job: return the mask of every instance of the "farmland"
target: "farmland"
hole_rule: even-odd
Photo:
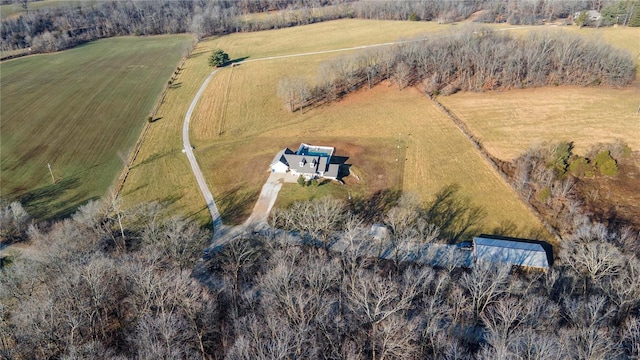
[[[479,137],[491,154],[504,160],[509,160],[519,155],[532,145],[548,141],[573,141],[576,152],[583,154],[594,145],[619,139],[625,141],[634,150],[640,150],[640,124],[637,111],[640,104],[640,83],[637,78],[631,87],[620,89],[589,87],[550,87],[479,93],[465,92],[438,99],[466,123],[474,134]],[[617,47],[628,50],[640,65],[640,52],[639,31],[635,28],[578,29],[574,27],[565,27],[564,30],[582,34],[589,38],[602,39]]]
[[[340,55],[320,54],[311,56],[251,62],[224,69],[215,76],[200,103],[192,121],[191,136],[199,162],[226,221],[238,222],[247,216],[268,174],[268,164],[279,149],[286,146],[295,147],[302,141],[336,146],[338,155],[346,156],[353,172],[361,180],[347,179],[348,186],[330,185],[309,190],[309,194],[329,193],[346,199],[348,195],[367,196],[378,190],[395,188],[417,193],[424,202],[446,185],[457,183],[474,204],[486,207],[490,214],[486,222],[488,228],[508,219],[524,227],[538,227],[539,223],[508,186],[484,161],[452,123],[415,89],[400,90],[389,84],[350,95],[340,103],[294,113],[286,111],[276,93],[278,80],[288,74],[305,77],[314,82],[320,62]],[[153,125],[123,192],[127,201],[165,200],[175,209],[206,221],[206,211],[191,177],[181,177],[176,174],[189,172],[188,166],[180,151],[180,126],[189,101],[208,72],[206,65],[206,51],[219,47],[228,52],[232,59],[245,58],[252,60],[264,57],[380,43],[420,33],[444,30],[452,26],[426,23],[342,20],[291,29],[227,36],[200,42],[179,80],[190,87],[171,90],[166,103],[176,104],[170,109],[164,106],[160,110],[163,120]],[[301,196],[301,191],[293,184],[284,186],[280,207]]]
[[[342,20],[300,27],[264,32],[234,34],[201,41],[186,62],[183,70],[176,81],[179,85],[169,91],[164,105],[159,108],[158,116],[163,119],[152,125],[129,176],[122,193],[126,202],[132,204],[142,201],[165,201],[174,212],[193,216],[202,222],[211,221],[186,160],[181,152],[182,145],[180,133],[185,114],[193,97],[211,69],[207,64],[207,57],[214,48],[220,47],[230,54],[231,60],[244,58],[253,60],[269,56],[291,54],[387,42],[429,31],[443,30],[449,27],[423,22],[405,22]],[[232,68],[226,68],[214,77],[192,120],[191,139],[196,148],[195,153],[222,212],[228,207],[246,215],[250,210],[267,175],[266,170],[275,153],[274,146],[294,146],[301,138],[294,133],[287,144],[276,144],[267,138],[268,148],[260,147],[246,140],[262,129],[253,125],[266,122],[266,126],[297,122],[300,117],[287,113],[275,95],[278,79],[288,72],[300,71],[315,80],[318,63],[337,54],[327,54],[281,61],[248,63]],[[240,148],[246,155],[252,150],[251,162],[255,169],[264,169],[264,175],[237,173],[239,158],[234,158]],[[212,169],[212,161],[225,161],[232,168]],[[223,137],[218,136],[221,121],[225,124]],[[238,73],[247,83],[238,82]],[[255,145],[249,149],[247,143]]]
[[[123,167],[122,157],[132,148],[166,83],[184,52],[191,45],[192,37],[184,36],[124,37],[101,40],[59,53],[34,56],[3,62],[0,80],[2,86],[1,131],[1,195],[3,200],[21,200],[31,214],[39,218],[54,218],[70,214],[79,205],[90,199],[101,197],[114,182]],[[51,164],[56,183],[52,182],[47,163]]]

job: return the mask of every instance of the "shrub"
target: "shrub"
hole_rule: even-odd
[[[305,179],[303,175],[300,175],[297,180],[297,183],[301,186],[305,186],[306,184],[306,183]]]
[[[558,178],[562,178],[565,174],[567,170],[568,164],[568,160],[571,154],[572,148],[572,143],[562,142],[556,145],[551,158],[547,165],[549,167],[553,169],[555,173]]]
[[[584,157],[577,157],[570,163],[569,168],[569,173],[575,177],[593,176],[593,173],[588,159]]]
[[[601,174],[609,176],[614,176],[618,174],[618,169],[617,162],[611,156],[609,151],[605,150],[598,153],[594,161],[594,166]]]
[[[550,198],[551,196],[551,192],[550,187],[546,186],[538,193],[538,199],[541,201],[546,203]]]

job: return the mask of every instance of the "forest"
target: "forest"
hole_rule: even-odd
[[[84,42],[112,36],[170,34],[190,32],[200,37],[238,32],[267,30],[300,25],[343,18],[452,22],[464,20],[478,11],[477,22],[507,22],[511,24],[541,24],[561,18],[570,18],[577,12],[591,9],[603,11],[601,26],[614,24],[640,26],[640,5],[637,1],[619,0],[533,1],[503,0],[433,1],[371,1],[323,0],[302,1],[290,0],[253,0],[233,1],[223,0],[171,1],[167,0],[139,1],[128,0],[124,1],[100,1],[84,3],[80,6],[64,5],[44,9],[28,10],[30,1],[20,1],[28,11],[13,16],[3,17],[0,29],[0,51],[10,51],[24,49],[29,51],[20,54],[56,51],[72,47]],[[290,10],[277,16],[262,18],[245,15],[282,10]]]
[[[308,106],[315,106],[337,100],[352,92],[364,87],[370,88],[389,79],[401,89],[417,84],[427,96],[450,95],[458,91],[478,91],[534,87],[550,85],[615,86],[625,86],[633,81],[635,74],[635,62],[631,54],[602,42],[585,40],[579,36],[558,31],[542,31],[532,32],[524,39],[482,27],[468,26],[440,35],[405,40],[393,47],[367,49],[350,55],[346,55],[324,62],[319,67],[316,84],[310,84],[304,79],[294,75],[280,80],[277,91],[285,107],[292,111],[302,110]]]
[[[249,229],[220,246],[205,251],[212,234],[187,219],[167,216],[162,205],[153,202],[125,210],[114,196],[88,203],[69,219],[50,224],[32,222],[17,202],[3,208],[0,217],[5,242],[27,243],[32,250],[4,259],[0,273],[0,354],[7,359],[53,358],[67,359],[84,358],[109,359],[137,358],[270,359],[421,359],[636,359],[640,354],[640,239],[637,231],[608,227],[576,212],[571,220],[572,234],[564,236],[561,247],[554,247],[554,266],[546,272],[482,263],[463,269],[452,260],[436,267],[412,262],[399,255],[385,260],[375,255],[383,245],[401,249],[411,242],[426,245],[450,241],[450,235],[462,230],[475,231],[483,210],[466,207],[453,188],[447,188],[431,202],[421,203],[409,196],[397,193],[349,204],[329,198],[299,203],[273,214],[268,228],[258,232]],[[371,234],[371,221],[379,221],[391,230],[382,241]],[[337,240],[348,245],[338,251],[332,247]]]

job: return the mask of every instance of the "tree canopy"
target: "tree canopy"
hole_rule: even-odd
[[[209,64],[210,66],[221,67],[227,65],[230,59],[229,60],[229,55],[222,50],[220,49],[216,49],[212,54],[209,59]]]

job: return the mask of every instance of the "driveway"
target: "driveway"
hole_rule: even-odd
[[[247,226],[252,224],[255,225],[266,224],[268,216],[276,200],[283,183],[288,182],[297,182],[297,177],[287,173],[280,173],[272,172],[263,186],[259,197],[250,216],[246,221],[244,225]]]

